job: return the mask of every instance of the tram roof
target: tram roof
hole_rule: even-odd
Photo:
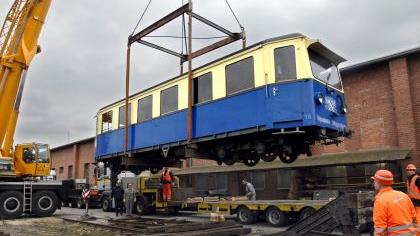
[[[299,38],[305,38],[310,39],[302,33],[292,33],[285,35],[274,37],[255,43],[237,51],[235,51],[222,57],[209,62],[193,70],[198,70],[208,66],[212,64],[225,59],[234,55],[251,49],[255,47],[269,43],[278,41],[294,39]],[[338,65],[338,64],[346,60],[323,45],[317,40],[313,40],[313,41],[310,47],[313,50],[323,55],[324,55]],[[140,91],[129,96],[133,97],[141,93],[146,91],[157,87],[172,80],[186,75],[188,73],[183,73],[183,74],[173,77],[167,80],[161,82],[153,86]],[[124,100],[124,98],[115,102],[100,108],[99,112],[100,111],[113,106]]]

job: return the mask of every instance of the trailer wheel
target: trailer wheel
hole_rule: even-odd
[[[145,198],[141,196],[137,198],[135,205],[135,213],[139,215],[143,215],[147,213],[147,202]]]
[[[288,215],[286,212],[282,211],[276,207],[269,207],[266,211],[266,222],[273,226],[281,226],[287,224],[289,220]]]
[[[314,208],[310,207],[306,207],[302,209],[299,214],[299,220],[302,220],[306,218],[316,212],[316,210]]]
[[[15,218],[21,216],[23,213],[23,195],[21,192],[13,191],[7,191],[0,194],[0,216],[4,217],[5,218]]]
[[[112,211],[111,210],[111,199],[107,197],[105,197],[102,199],[101,206],[103,211],[106,212]]]
[[[54,192],[50,191],[38,191],[40,192],[35,192],[33,196],[33,202],[32,206],[33,212],[35,215],[43,217],[47,216],[51,216],[56,210],[58,206],[59,201],[57,196]]]
[[[238,208],[237,213],[237,221],[238,221],[243,224],[251,224],[255,223],[255,222],[257,218],[255,213],[250,210],[246,207],[244,206],[242,206]]]

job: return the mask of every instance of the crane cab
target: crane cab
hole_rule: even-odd
[[[45,144],[33,143],[27,144],[20,144],[15,146],[15,150],[14,167],[16,175],[21,177],[28,176],[48,176],[50,172],[50,152],[49,145]]]

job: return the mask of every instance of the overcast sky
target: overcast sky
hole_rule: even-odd
[[[95,116],[98,109],[124,97],[125,61],[125,53],[127,40],[148,0],[126,0],[122,1],[100,0],[54,0],[39,42],[42,48],[42,53],[37,55],[31,65],[21,107],[21,113],[15,138],[15,142],[45,142],[54,147],[95,135]],[[228,0],[247,31],[249,45],[271,37],[297,32],[319,39],[327,46],[348,60],[347,65],[408,49],[420,46],[420,13],[420,0],[397,1],[391,0],[264,0]],[[133,93],[179,74],[178,58],[138,45],[134,45],[132,52],[131,92]],[[233,31],[238,31],[239,27],[230,12],[224,0],[197,0],[193,2],[195,12]],[[140,30],[181,5],[181,1],[153,0],[140,26]],[[195,61],[194,67],[240,48],[240,42],[207,55]],[[155,35],[181,35],[180,20],[156,32]],[[222,35],[194,21],[194,36],[217,36]],[[180,40],[162,40],[150,39],[149,41],[162,43],[177,51],[181,51]],[[0,0],[0,23],[2,23],[13,0]],[[193,41],[195,48],[211,41]]]

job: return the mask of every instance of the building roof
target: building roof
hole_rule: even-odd
[[[388,55],[358,63],[341,68],[340,71],[342,73],[351,72],[372,65],[392,60],[393,59],[417,53],[420,53],[420,47],[415,47],[417,48],[414,48],[398,52]]]
[[[390,149],[380,149],[338,153],[317,155],[311,157],[299,158],[294,162],[290,164],[286,164],[278,160],[271,162],[261,162],[253,167],[247,167],[242,163],[238,163],[231,166],[209,166],[197,167],[174,170],[173,173],[176,175],[197,174],[202,173],[212,173],[231,172],[250,171],[274,169],[301,168],[311,167],[348,165],[386,162],[390,162],[398,160],[403,160],[408,158],[409,150],[392,148]]]
[[[95,138],[96,137],[89,137],[91,138],[87,138],[80,140],[76,141],[66,144],[52,148],[51,151],[56,151],[62,149],[67,148],[76,144],[80,144],[88,142],[94,142]]]

